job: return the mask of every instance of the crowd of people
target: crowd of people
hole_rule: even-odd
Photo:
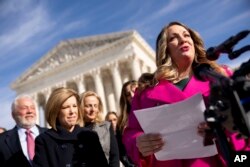
[[[102,100],[96,92],[90,91],[86,91],[78,94],[75,90],[63,87],[53,90],[45,106],[45,116],[50,128],[43,128],[36,124],[37,114],[35,103],[31,97],[27,95],[20,95],[15,98],[11,107],[12,116],[17,125],[11,130],[4,130],[0,135],[0,162],[1,166],[6,167],[22,166],[23,167],[73,167],[83,166],[94,167],[119,167],[121,162],[124,167],[218,167],[226,166],[227,165],[214,135],[213,141],[219,153],[205,157],[198,157],[186,159],[180,158],[168,160],[158,160],[155,155],[165,147],[168,148],[168,141],[163,139],[162,134],[157,131],[150,133],[145,133],[135,115],[137,110],[156,107],[165,104],[171,104],[182,101],[200,92],[207,106],[210,93],[210,86],[209,81],[201,81],[194,73],[194,69],[199,65],[205,63],[210,65],[213,70],[222,75],[229,77],[232,75],[232,71],[227,67],[219,65],[215,62],[207,59],[203,42],[199,34],[194,30],[179,22],[171,22],[162,29],[157,38],[156,43],[156,64],[157,68],[155,72],[142,74],[137,80],[131,80],[124,83],[122,87],[119,105],[119,112],[111,111],[104,115],[103,105]],[[242,139],[238,138],[236,133],[229,132],[225,129],[232,150],[240,151],[238,150],[250,151],[250,140]],[[210,128],[205,121],[197,125],[197,134],[205,138],[206,131]]]

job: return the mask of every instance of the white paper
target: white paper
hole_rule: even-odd
[[[183,101],[172,104],[167,104],[155,107],[139,110],[134,111],[136,117],[145,133],[162,133],[163,139],[166,143],[162,150],[156,153],[155,152],[156,159],[161,160],[182,159],[186,159],[206,157],[212,156],[217,154],[217,150],[215,145],[203,146],[203,138],[197,134],[197,127],[199,123],[204,122],[204,117],[203,113],[205,109],[205,105],[201,94],[197,94]]]

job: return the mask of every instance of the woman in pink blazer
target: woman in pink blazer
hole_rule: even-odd
[[[148,83],[147,85],[143,84],[139,84],[139,87],[133,99],[132,106],[132,112],[130,112],[128,125],[124,132],[123,139],[128,154],[137,166],[142,167],[209,167],[226,166],[220,155],[202,158],[161,161],[158,161],[153,154],[157,152],[166,144],[167,146],[167,141],[163,141],[160,133],[152,133],[148,134],[144,133],[134,114],[135,110],[152,107],[164,104],[169,104],[181,101],[195,94],[202,93],[205,103],[210,93],[209,81],[199,81],[193,74],[193,69],[198,65],[204,63],[209,64],[213,70],[225,76],[230,75],[230,73],[226,68],[222,68],[214,62],[207,59],[206,54],[202,40],[197,32],[178,22],[171,22],[170,24],[163,28],[158,36],[156,46],[156,60],[157,70],[152,76],[152,80],[148,80],[143,83]],[[207,125],[201,122],[197,129],[197,133],[203,134]],[[245,143],[241,141],[243,146]]]

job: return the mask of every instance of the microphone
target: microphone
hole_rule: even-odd
[[[214,71],[209,64],[203,63],[201,64],[200,64],[196,67],[195,67],[193,71],[195,76],[200,80],[205,81],[209,81],[215,84],[216,82],[218,86],[219,85],[225,86],[232,82],[231,81],[230,79]]]
[[[246,37],[250,32],[250,30],[245,30],[243,31],[242,31],[236,35],[234,36],[232,36],[226,40],[216,47],[211,47],[207,50],[206,55],[207,53],[207,58],[210,60],[217,60],[220,54],[223,53],[229,53],[227,54],[231,53],[234,46],[235,45],[242,39]]]
[[[243,53],[249,50],[250,50],[250,45],[247,45],[238,50],[234,51],[228,55],[229,59],[231,60],[238,57]]]
[[[243,76],[245,77],[245,76],[250,74],[250,59],[246,62],[242,63],[238,70],[235,71],[232,77],[233,79],[237,79],[235,78]]]

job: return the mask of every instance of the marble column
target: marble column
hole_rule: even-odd
[[[47,89],[43,90],[43,94],[45,97],[45,106],[52,92],[51,88],[45,88]],[[42,107],[42,109],[44,116],[44,126],[49,127],[50,127],[50,126],[46,120],[45,111],[43,109]]]
[[[141,69],[139,61],[135,56],[135,55],[132,56],[129,58],[129,62],[130,60],[131,62],[132,76],[134,80],[138,80],[141,74]]]
[[[114,94],[112,93],[110,93],[107,97],[108,104],[109,108],[108,111],[112,111],[117,112],[115,100]],[[118,100],[117,105],[119,102]]]
[[[40,118],[39,109],[39,105],[38,94],[36,93],[31,95],[30,95],[34,102],[35,102],[35,106],[37,113],[36,111],[37,117],[36,123],[39,125],[40,125]]]
[[[66,87],[66,81],[62,81],[62,82],[56,84],[55,87],[57,88],[62,87]]]
[[[146,64],[144,64],[146,63],[142,61],[141,64],[142,62],[142,71],[140,72],[144,73],[149,72]]]
[[[103,103],[104,115],[106,114],[107,110],[106,100],[105,95],[104,89],[103,82],[101,78],[101,74],[100,69],[96,69],[92,71],[94,79],[96,89],[96,93],[100,96]]]
[[[52,93],[50,88],[48,88],[42,91],[42,92],[45,97],[45,102],[46,104],[51,94]]]
[[[110,65],[111,67],[111,72],[114,85],[116,100],[119,101],[120,97],[120,95],[122,87],[122,81],[118,66],[118,62],[115,62]]]
[[[78,91],[79,95],[80,94],[86,91],[86,89],[84,83],[84,77],[81,75],[78,76],[73,78],[77,85]]]

